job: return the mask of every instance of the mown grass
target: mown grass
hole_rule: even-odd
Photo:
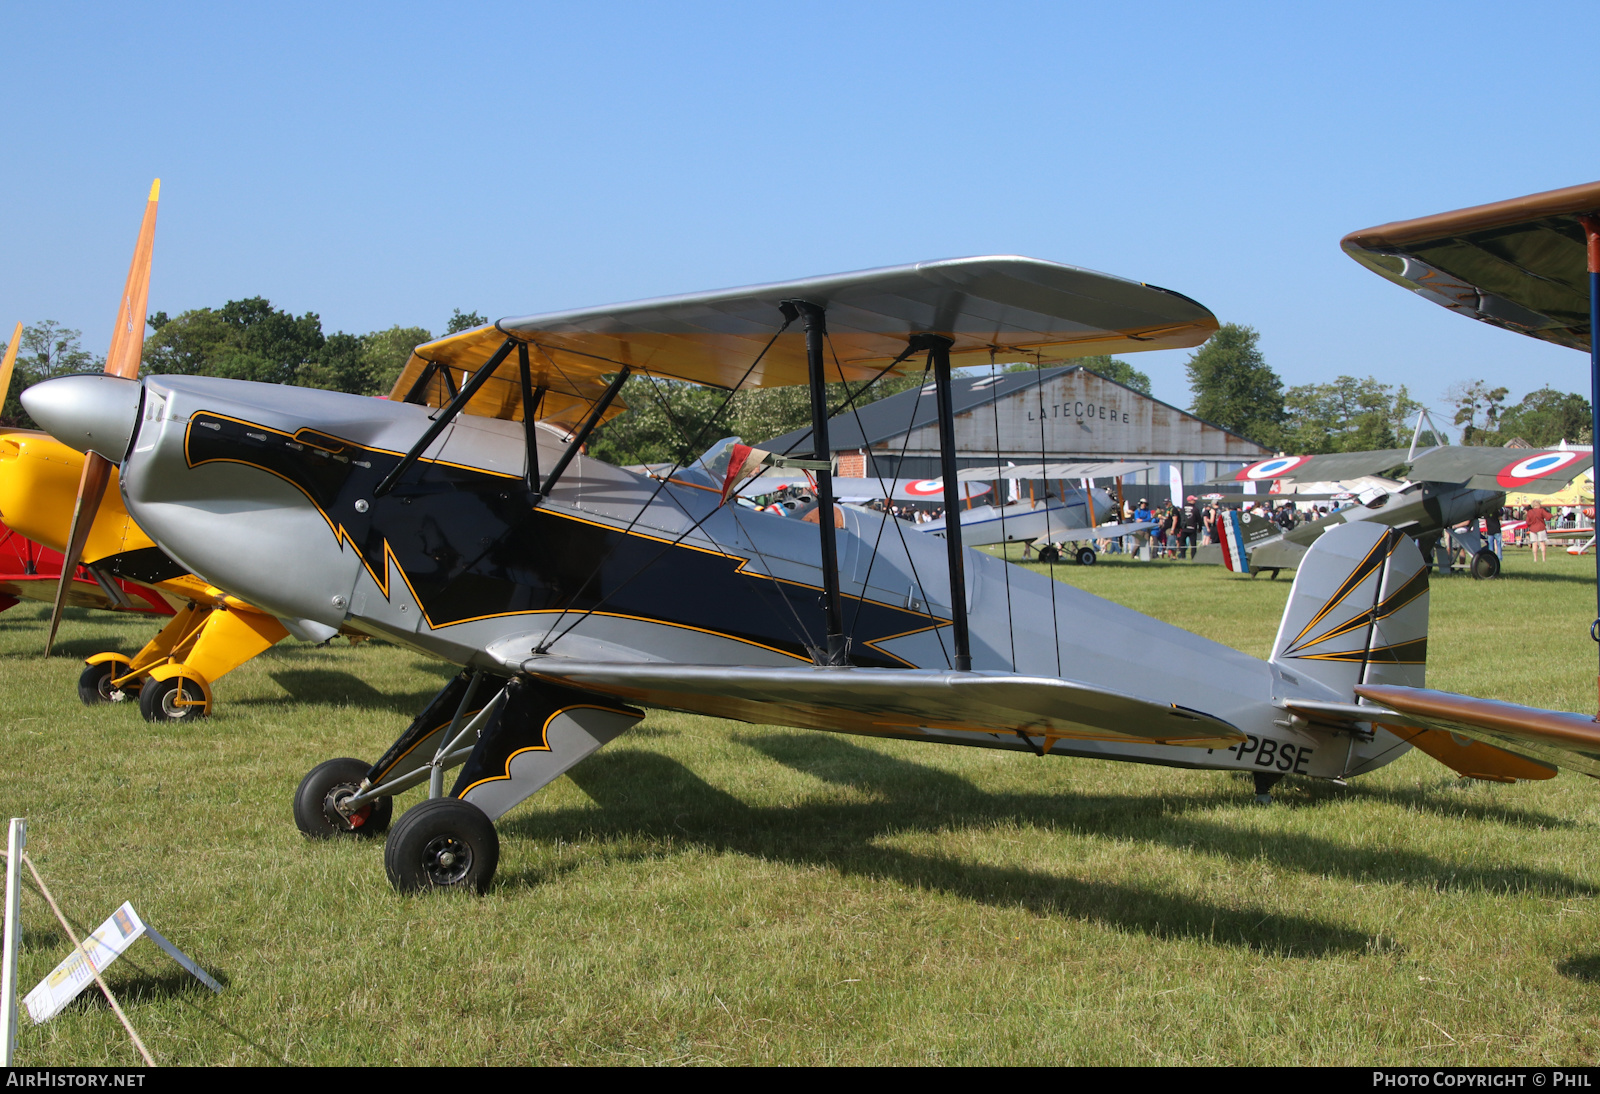
[[[227,983],[212,997],[144,941],[109,975],[136,1026],[163,1063],[375,1063],[1590,1063],[1600,1050],[1600,880],[1591,853],[1600,827],[1600,786],[1580,775],[1509,787],[1467,783],[1418,753],[1348,786],[1289,781],[1270,808],[1253,806],[1249,783],[1230,775],[873,741],[659,714],[505,818],[499,880],[487,898],[399,898],[387,887],[377,844],[307,844],[290,821],[290,797],[304,771],[330,755],[374,756],[449,672],[390,646],[274,649],[220,684],[217,715],[198,726],[150,728],[131,706],[85,709],[74,698],[75,658],[38,659],[41,612],[22,607],[0,615],[0,813],[29,818],[31,854],[79,924],[93,926],[125,899]],[[1575,710],[1593,708],[1593,562],[1560,556],[1541,568],[1514,553],[1502,581],[1435,583],[1430,675],[1435,686]],[[1138,564],[1112,558],[1091,569],[1057,567],[1058,577],[1258,655],[1267,653],[1289,585],[1176,563]],[[129,1064],[136,1060],[105,1004],[89,993],[49,1025],[21,1030],[20,1064]],[[150,624],[76,612],[64,627],[66,653],[136,646]],[[67,952],[42,900],[25,895],[24,990]]]

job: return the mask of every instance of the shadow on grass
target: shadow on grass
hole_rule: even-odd
[[[158,953],[155,959],[163,963],[159,972],[149,969],[130,951],[119,959],[114,971],[108,974],[108,983],[121,1002],[132,1003],[161,1000],[171,1000],[196,1012],[198,1017],[275,1064],[293,1065],[294,1061],[258,1040],[236,1029],[200,1004],[217,996],[190,973],[172,963],[166,955]],[[83,1011],[111,1009],[99,987],[91,983],[67,1008]],[[226,991],[232,984],[231,975],[213,966],[201,963],[206,970]],[[82,938],[87,932],[84,924],[75,917],[68,917]],[[161,1053],[158,1048],[154,1053],[161,1063]]]
[[[1595,887],[1553,872],[1512,867],[1461,866],[1423,853],[1391,848],[1361,849],[1337,840],[1290,832],[1253,833],[1207,817],[1186,816],[1195,808],[1212,808],[1219,803],[1215,795],[1178,797],[1050,795],[993,795],[983,793],[965,780],[895,757],[861,748],[845,740],[784,734],[770,737],[736,737],[775,761],[828,781],[875,791],[914,817],[927,797],[941,803],[927,820],[936,825],[952,821],[1008,819],[1124,839],[1133,837],[1181,850],[1198,850],[1243,861],[1261,860],[1312,875],[1328,873],[1355,879],[1440,889],[1469,889],[1500,892],[1531,892],[1564,896],[1594,894]],[[1440,812],[1455,818],[1465,812],[1460,803]],[[1394,795],[1409,806],[1416,804],[1410,795]],[[1490,807],[1484,819],[1502,820]]]
[[[1600,953],[1577,954],[1557,962],[1555,966],[1557,972],[1564,977],[1588,983],[1600,983]]]
[[[420,692],[382,692],[353,674],[338,669],[285,669],[269,672],[269,677],[287,692],[289,700],[310,705],[353,706],[364,709],[385,710],[410,716],[421,710],[436,693],[436,688]],[[285,701],[279,697],[257,697],[232,700],[240,707],[274,705]]]
[[[126,650],[130,652],[138,647],[127,642],[122,635],[106,635],[94,637],[63,640],[59,636],[53,647],[52,656],[80,660],[96,653]],[[40,625],[37,648],[2,654],[0,658],[11,660],[38,659],[43,653],[44,641],[47,631],[46,626]]]
[[[125,958],[117,963],[125,968],[105,973],[108,983],[125,1009],[129,1005],[181,998],[193,1001],[212,998],[215,994],[195,977],[184,969],[172,964],[154,971],[140,966],[129,965]],[[68,1007],[82,1012],[111,1009],[99,987],[91,982]],[[208,973],[226,989],[232,984],[226,974],[208,968]]]
[[[23,952],[35,952],[41,950],[55,950],[66,944],[66,939],[59,931],[52,927],[40,928],[31,928],[24,925],[21,934],[20,942]]]
[[[1295,785],[1294,794],[1275,796],[1275,805],[1291,808],[1315,808],[1346,801],[1364,801],[1377,802],[1445,817],[1482,822],[1497,822],[1516,827],[1556,829],[1577,827],[1574,821],[1553,814],[1520,808],[1502,803],[1464,800],[1461,794],[1473,791],[1456,789],[1459,780],[1448,779],[1437,790],[1420,787],[1393,788],[1354,784],[1341,787],[1320,780]]]
[[[881,837],[906,832],[931,832],[983,820],[1023,816],[1037,823],[1055,799],[984,794],[962,779],[840,742],[781,737],[769,742],[772,756],[823,777],[884,791],[882,801],[755,809],[707,783],[677,761],[649,752],[601,753],[568,774],[602,809],[521,816],[506,826],[508,834],[539,839],[571,838],[575,829],[600,838],[629,836],[686,842],[718,853],[730,852],[943,892],[997,907],[1023,907],[1040,916],[1061,916],[1144,933],[1159,939],[1187,939],[1247,948],[1280,956],[1319,956],[1367,952],[1387,948],[1378,938],[1327,920],[1278,913],[1258,907],[1230,907],[1143,886],[1062,877],[1020,867],[982,865],[941,855],[925,855],[875,844]],[[503,876],[501,884],[537,884],[549,879],[544,871]],[[1133,810],[1148,810],[1148,799],[1124,804],[1131,823]]]

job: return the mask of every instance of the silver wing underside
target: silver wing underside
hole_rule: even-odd
[[[1069,680],[1002,673],[800,667],[765,668],[659,663],[577,663],[539,656],[524,662],[523,670],[538,677],[646,705],[768,724],[897,736],[935,729],[1062,739],[1139,742],[1222,748],[1246,739],[1232,724],[1201,712],[1155,702]]]

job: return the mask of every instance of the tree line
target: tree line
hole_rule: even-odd
[[[295,315],[258,296],[169,316],[163,311],[151,315],[142,360],[145,373],[218,376],[374,395],[388,394],[414,347],[436,337],[426,328],[400,325],[363,334],[325,333],[317,312]],[[1258,333],[1249,326],[1226,324],[1187,361],[1195,415],[1272,448],[1308,454],[1399,447],[1409,444],[1414,417],[1422,405],[1407,390],[1369,378],[1342,376],[1330,383],[1286,387],[1261,354]],[[629,410],[596,432],[589,447],[596,456],[620,464],[690,461],[721,437],[736,435],[756,444],[811,424],[809,393],[805,387],[751,389],[734,393],[638,375],[629,378],[620,397]],[[1535,446],[1589,441],[1589,402],[1581,396],[1542,388],[1510,405],[1507,390],[1475,381],[1455,385],[1447,395],[1465,444],[1500,445],[1519,439]],[[24,328],[14,377],[0,419],[7,426],[32,427],[16,396],[29,385],[64,373],[100,370],[104,360],[82,349],[80,332],[48,320]],[[871,384],[829,384],[829,406],[862,405],[921,384],[925,377],[917,373],[884,377]],[[1098,355],[1074,363],[1149,395],[1150,377],[1119,358]],[[456,333],[488,322],[481,314],[454,309],[442,333]],[[1445,441],[1425,430],[1424,444]],[[1035,368],[1027,363],[1004,366],[1011,371]]]
[[[1370,377],[1341,376],[1329,383],[1286,386],[1260,353],[1258,332],[1247,326],[1225,323],[1186,363],[1194,400],[1190,410],[1199,417],[1278,451],[1312,454],[1409,447],[1421,402],[1413,399],[1404,384],[1397,387]],[[1454,412],[1451,424],[1462,427],[1461,444],[1499,446],[1518,440],[1540,448],[1562,442],[1590,444],[1590,403],[1581,396],[1543,387],[1507,407],[1508,390],[1473,381],[1455,384],[1445,395]],[[1419,444],[1449,443],[1447,437],[1423,429]]]
[[[142,358],[143,373],[217,376],[373,395],[388,394],[414,347],[435,338],[427,328],[398,326],[364,334],[324,333],[319,315],[311,311],[299,316],[277,308],[262,296],[230,301],[219,307],[191,309],[173,317],[162,311],[149,316]],[[5,397],[0,423],[13,427],[34,428],[17,395],[33,383],[74,372],[99,371],[105,359],[81,348],[81,332],[47,319],[23,329],[12,384]],[[483,316],[456,308],[444,327],[447,335],[488,322]]]

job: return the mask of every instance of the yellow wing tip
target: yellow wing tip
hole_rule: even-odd
[[[159,196],[161,180],[158,178],[153,181],[148,200],[151,202],[155,202],[159,200]]]

